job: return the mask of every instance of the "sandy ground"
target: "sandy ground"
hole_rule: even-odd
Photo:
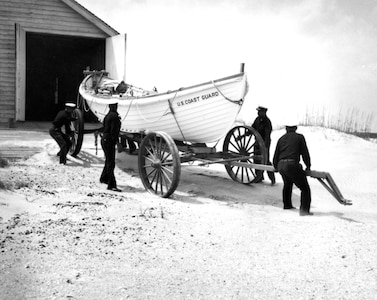
[[[183,166],[180,184],[171,199],[162,199],[146,192],[136,172],[129,170],[122,154],[118,156],[116,175],[122,193],[109,192],[98,181],[103,165],[103,154],[100,149],[97,156],[92,135],[85,135],[83,148],[76,161],[69,161],[65,167],[58,164],[57,146],[47,134],[40,132],[0,131],[0,146],[12,144],[43,147],[43,151],[25,160],[15,162],[0,170],[0,179],[7,189],[0,189],[0,299],[377,299],[377,195],[376,156],[377,144],[330,130],[318,128],[299,128],[306,136],[313,162],[313,169],[330,172],[346,198],[353,201],[353,206],[342,206],[314,179],[309,180],[313,193],[312,208],[314,216],[300,217],[297,211],[283,211],[281,200],[282,180],[277,174],[277,185],[271,187],[268,181],[250,186],[240,185],[230,180],[221,164],[209,167]],[[295,189],[293,204],[299,206],[299,192]],[[273,143],[282,135],[283,131],[273,131]]]

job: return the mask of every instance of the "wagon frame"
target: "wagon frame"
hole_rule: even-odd
[[[153,131],[133,133],[120,131],[120,146],[126,147],[126,141],[129,140],[139,145],[138,154],[138,169],[141,181],[148,192],[164,198],[170,197],[178,187],[181,174],[181,164],[198,162],[199,166],[214,164],[224,164],[226,171],[232,180],[242,184],[248,185],[259,181],[263,173],[256,170],[276,172],[273,166],[268,164],[268,154],[263,139],[255,129],[249,126],[240,125],[231,128],[224,138],[222,151],[217,151],[216,146],[208,146],[203,143],[193,143],[174,140],[166,133],[162,131]],[[77,156],[81,150],[84,134],[102,131],[103,127],[90,130],[84,130],[84,120],[82,111],[77,107],[73,113],[73,119],[70,124],[74,133],[70,150],[71,156]],[[307,170],[306,175],[318,180],[324,187],[341,205],[352,205],[352,201],[345,199],[329,172]]]

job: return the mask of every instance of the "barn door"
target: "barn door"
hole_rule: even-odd
[[[26,85],[26,35],[25,31],[20,24],[16,23],[15,25],[16,37],[16,89],[16,121],[25,121],[25,107]]]
[[[126,56],[126,34],[120,34],[106,39],[106,49],[105,68],[111,78],[118,80],[125,80]]]

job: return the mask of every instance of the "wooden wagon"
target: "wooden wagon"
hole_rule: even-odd
[[[138,145],[138,167],[141,180],[146,190],[162,197],[168,197],[173,194],[179,183],[181,172],[181,164],[197,162],[201,165],[215,164],[223,164],[231,179],[242,184],[251,184],[259,181],[262,174],[255,170],[276,171],[271,165],[267,165],[267,151],[262,138],[254,128],[242,125],[234,126],[236,118],[241,108],[248,90],[246,75],[241,64],[241,71],[235,75],[159,94],[156,90],[148,91],[125,84],[126,88],[121,91],[116,91],[120,83],[109,78],[106,71],[83,71],[86,76],[79,88],[80,98],[75,114],[75,119],[72,123],[75,133],[70,153],[73,157],[79,153],[83,140],[85,130],[82,110],[91,110],[101,123],[107,113],[109,99],[117,99],[121,123],[120,143],[124,148],[130,142]],[[308,171],[307,175],[318,179],[340,204],[351,205],[351,201],[345,199],[336,185],[330,174],[326,172]],[[216,150],[219,140],[223,142],[221,151]]]

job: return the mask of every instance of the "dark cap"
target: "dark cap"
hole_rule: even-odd
[[[268,108],[261,106],[259,106],[255,109],[258,111],[267,111],[268,109]]]

